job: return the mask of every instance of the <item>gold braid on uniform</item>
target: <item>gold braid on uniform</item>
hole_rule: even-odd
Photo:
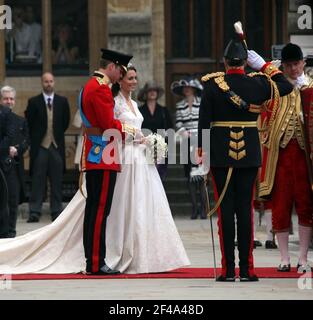
[[[219,88],[224,92],[226,93],[230,101],[240,109],[247,109],[247,103],[238,95],[232,91],[228,84],[225,80],[225,73],[223,72],[215,72],[217,73],[212,73],[208,74],[201,78],[202,82],[206,82],[210,80],[210,79],[214,79],[214,81]]]
[[[201,80],[202,82],[206,82],[211,79],[217,77],[223,76],[226,74],[223,72],[217,72],[215,73],[210,73],[202,77]]]
[[[267,74],[260,72],[256,72],[248,74],[249,77],[262,76],[266,77],[271,87],[271,98],[264,103],[263,105],[265,109],[265,111],[270,111],[271,115],[267,125],[266,129],[263,129],[263,131],[267,131],[268,135],[271,133],[272,126],[275,119],[279,107],[280,97],[279,91],[276,82],[271,79],[271,78],[272,77]]]

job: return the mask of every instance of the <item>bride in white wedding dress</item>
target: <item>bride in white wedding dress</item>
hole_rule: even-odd
[[[128,274],[159,272],[165,272],[189,265],[190,263],[172,217],[167,198],[157,170],[153,164],[146,164],[143,144],[130,145],[124,144],[122,170],[117,175],[110,215],[107,222],[106,233],[107,244],[106,263],[109,267]],[[68,205],[54,222],[44,227],[15,238],[0,239],[0,273],[20,274],[25,273],[78,273],[85,270],[85,261],[83,243],[83,226],[85,203],[85,199],[79,190]],[[140,129],[143,119],[135,101],[130,98],[130,94],[135,88],[137,84],[136,70],[132,66],[121,81],[121,90],[115,100],[115,116],[123,122]],[[132,164],[125,164],[125,157],[128,161],[132,159]]]

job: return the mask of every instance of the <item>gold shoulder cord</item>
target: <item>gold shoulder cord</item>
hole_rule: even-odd
[[[268,135],[270,135],[274,120],[275,120],[277,112],[279,107],[280,97],[278,88],[276,83],[271,79],[269,79],[271,87],[271,99],[266,103],[268,107],[271,103],[273,103],[273,107],[272,107],[270,119],[269,119],[267,131],[268,131]]]
[[[268,100],[264,103],[266,111],[271,111],[271,116],[269,120],[267,129],[265,130],[270,134],[273,123],[276,117],[277,111],[278,111],[280,98],[279,91],[277,85],[271,78],[269,75],[261,72],[253,72],[255,73],[251,73],[247,76],[251,77],[260,76],[265,76],[269,82],[271,87],[271,96],[269,100]],[[270,107],[273,102],[273,106],[271,110],[267,107]]]
[[[215,83],[217,84],[220,89],[224,92],[228,92],[230,89],[230,88],[224,78],[224,75],[220,75],[222,76],[216,77],[214,79]],[[237,103],[234,101],[237,105],[239,103]]]
[[[201,80],[202,82],[206,82],[211,79],[214,78],[223,76],[226,74],[223,72],[217,72],[215,73],[210,73],[202,77]]]

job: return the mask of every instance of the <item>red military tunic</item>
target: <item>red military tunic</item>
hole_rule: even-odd
[[[109,85],[110,81],[106,75],[102,74],[96,74],[96,76],[92,77],[85,85],[82,97],[82,106],[84,114],[93,128],[99,128],[102,132],[109,129],[116,129],[122,133],[122,123],[118,120],[114,119],[114,99]],[[92,143],[85,131],[84,136],[81,163],[82,171],[93,170],[107,170],[120,171],[120,165],[117,160],[112,163],[104,163],[103,159],[101,159],[100,163],[93,163],[88,160],[88,155],[92,147]],[[113,159],[114,152],[117,152],[117,149],[111,147],[110,155]],[[109,147],[108,144],[105,149]]]

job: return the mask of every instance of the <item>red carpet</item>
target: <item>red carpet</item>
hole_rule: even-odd
[[[12,280],[46,280],[89,279],[165,279],[165,278],[182,279],[214,278],[214,268],[182,268],[174,271],[162,273],[136,274],[132,275],[128,274],[123,274],[116,276],[107,276],[78,274],[20,274],[12,275]],[[297,273],[296,268],[292,268],[292,272],[277,272],[276,268],[266,267],[261,268],[255,268],[255,271],[259,278],[299,278],[300,274]],[[218,274],[221,272],[218,270]]]

